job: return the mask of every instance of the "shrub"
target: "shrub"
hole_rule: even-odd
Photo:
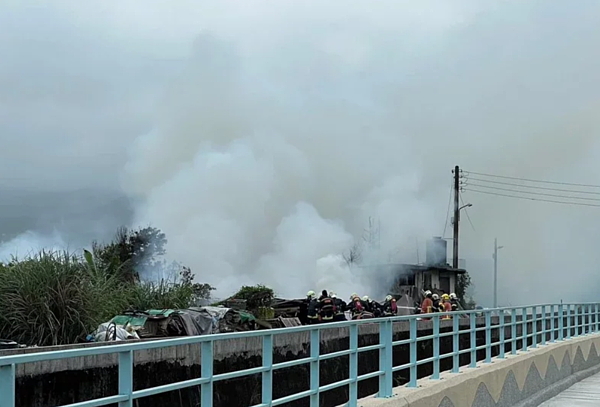
[[[80,258],[65,252],[49,252],[43,251],[21,261],[14,259],[7,265],[3,265],[0,270],[0,336],[21,343],[43,345],[54,345],[73,342],[82,337],[106,318],[124,305],[124,298],[118,290],[122,287],[111,279],[95,275],[82,263]]]
[[[257,311],[259,307],[269,307],[271,304],[275,296],[273,289],[263,285],[257,285],[255,286],[244,286],[235,294],[230,298],[235,299],[241,299],[246,300],[246,305],[247,309],[253,311]]]
[[[23,344],[45,346],[72,343],[82,340],[102,323],[128,309],[144,310],[151,309],[185,308],[190,306],[199,293],[209,295],[211,286],[195,284],[188,281],[170,283],[164,280],[157,283],[135,283],[122,277],[115,269],[119,265],[111,262],[98,261],[91,252],[85,251],[83,257],[64,252],[53,252],[43,251],[23,259],[15,258],[7,264],[0,264],[0,338],[11,339]]]

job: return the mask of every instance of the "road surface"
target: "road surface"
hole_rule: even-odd
[[[579,407],[600,406],[600,372],[575,384],[558,395],[540,405],[539,407]]]

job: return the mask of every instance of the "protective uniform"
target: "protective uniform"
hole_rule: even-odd
[[[323,294],[318,302],[319,318],[321,322],[331,322],[333,321],[336,310],[334,302],[332,298],[328,296],[326,291],[324,289]]]
[[[353,318],[362,315],[366,310],[367,312],[366,306],[361,300],[359,296],[357,294],[353,294],[350,298],[350,302],[349,307],[352,313]]]
[[[447,294],[443,294],[442,297],[442,302],[444,307],[444,311],[442,312],[451,312],[452,310],[452,305],[450,301],[450,296]],[[441,318],[445,320],[450,319],[453,317],[450,315],[445,315]]]
[[[425,297],[422,303],[421,308],[421,313],[429,313],[433,312],[433,306],[432,295],[431,291],[426,291],[425,293]]]
[[[452,311],[458,311],[459,309],[459,304],[458,299],[455,293],[451,293],[450,296],[450,300],[452,308]]]
[[[344,313],[346,310],[347,306],[345,302],[334,293],[330,293],[331,297],[334,301],[335,309],[334,321],[345,321],[346,317]]]
[[[378,302],[370,298],[368,298],[369,308],[370,306],[371,311],[374,315],[375,317],[379,317],[383,316],[383,305]]]
[[[396,299],[394,298],[390,295],[386,296],[386,297],[382,307],[385,316],[393,316],[397,315],[397,308]]]
[[[432,297],[433,307],[432,305],[433,312],[443,312],[443,306],[440,301],[439,297],[437,294],[433,294]]]
[[[310,324],[315,324],[319,322],[319,311],[318,302],[316,298],[316,293],[312,290],[307,293],[306,299],[307,303],[307,317]]]

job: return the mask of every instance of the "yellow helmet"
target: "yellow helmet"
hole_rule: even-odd
[[[443,294],[441,298],[443,299],[441,300],[448,301],[450,300],[450,296],[447,294]]]

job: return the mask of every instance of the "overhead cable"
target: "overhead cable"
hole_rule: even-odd
[[[445,238],[445,234],[448,223],[448,221],[450,210],[450,204],[451,206],[453,188],[454,186],[452,182],[451,181],[450,186],[449,197],[447,211],[445,223],[443,232],[442,237]]]
[[[463,171],[467,176],[470,174],[488,177],[506,179],[517,180],[521,181],[543,183],[548,184],[563,185],[567,185],[584,187],[595,188],[600,188],[600,185],[589,184],[575,183],[560,182],[554,181],[549,181],[533,179],[515,177],[495,175],[493,174],[481,173],[469,171]]]
[[[498,187],[484,185],[480,184],[472,183],[467,183],[463,186],[471,186],[479,188],[484,188],[497,190],[516,193],[528,194],[538,196],[545,196],[558,198],[569,199],[573,199],[589,201],[593,201],[600,202],[599,198],[580,197],[572,196],[537,192],[521,191],[513,189]]]
[[[574,193],[583,194],[600,195],[600,192],[596,191],[587,191],[557,188],[545,187],[534,185],[519,184],[515,183],[505,182],[479,178],[469,177],[465,177],[465,183],[467,184],[471,181],[475,181],[495,184],[500,185],[513,186],[523,188],[525,188],[554,191]]]
[[[474,232],[476,232],[476,231],[472,222],[470,216],[466,207],[464,209],[467,216],[467,218]],[[462,194],[459,194],[459,196],[463,206],[465,205],[464,200],[462,198]]]
[[[570,202],[553,200],[538,198],[521,196],[505,194],[479,190],[468,188],[464,188],[463,191],[467,191],[477,193],[485,194],[489,195],[506,197],[518,199],[536,201],[554,203],[559,204],[579,206],[600,207],[600,204],[592,204],[580,202]]]

